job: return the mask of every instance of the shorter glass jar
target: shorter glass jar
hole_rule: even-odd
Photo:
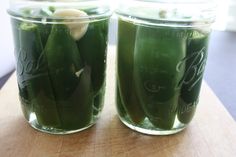
[[[19,90],[19,95],[23,113],[30,125],[38,130],[49,133],[56,134],[65,134],[72,133],[83,130],[93,125],[97,120],[103,107],[105,87],[106,51],[107,47],[108,23],[111,13],[108,6],[102,1],[95,1],[97,0],[87,1],[83,0],[59,1],[16,0],[11,2],[10,8],[8,11],[11,17],[14,39],[17,77]]]
[[[117,90],[116,94],[117,108],[120,119],[125,125],[132,129],[145,134],[158,135],[165,135],[177,133],[182,130],[189,124],[193,117],[198,103],[200,90],[205,66],[207,59],[207,50],[210,31],[210,27],[215,17],[215,6],[213,2],[199,0],[127,0],[122,2],[116,12],[118,16],[118,33],[117,56]]]

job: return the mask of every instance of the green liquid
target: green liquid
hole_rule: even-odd
[[[194,28],[158,26],[139,25],[125,20],[119,19],[118,32],[117,85],[117,107],[119,115],[125,121],[132,125],[148,129],[156,129],[169,130],[174,129],[176,120],[178,120],[179,124],[188,124],[192,119],[196,109],[205,65],[207,56],[207,49],[209,33],[204,33],[199,30]]]
[[[21,21],[22,20],[12,19],[15,48],[15,53],[17,64],[17,73],[20,101],[25,118],[30,121],[32,115],[36,116],[36,121],[37,125],[42,127],[59,129],[64,130],[75,130],[84,128],[94,123],[98,117],[102,109],[105,89],[106,50],[107,46],[108,24],[107,19],[89,23],[87,31],[83,37],[77,41],[73,39],[67,26],[62,24],[45,24]]]

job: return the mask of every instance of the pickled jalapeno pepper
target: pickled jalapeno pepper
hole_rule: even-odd
[[[145,118],[143,110],[142,111],[141,106],[139,98],[137,95],[134,85],[135,80],[134,73],[134,50],[136,35],[136,26],[131,23],[122,21],[119,21],[119,28],[118,32],[119,36],[118,43],[118,49],[117,47],[118,52],[117,57],[118,55],[117,61],[118,65],[117,66],[117,86],[118,90],[117,91],[117,99],[121,101],[119,101],[118,105],[123,106],[123,107],[127,113],[128,117],[130,117],[131,121],[138,124],[139,123]]]
[[[206,62],[207,56],[208,35],[207,35],[196,30],[191,32],[191,36],[187,38],[187,45],[186,56],[179,65],[182,66],[181,63],[185,63],[185,73],[181,81],[180,80],[181,92],[179,99],[178,112],[178,120],[184,124],[188,124],[192,119],[194,115],[199,99],[199,95],[201,87],[202,80],[203,78],[203,74]]]

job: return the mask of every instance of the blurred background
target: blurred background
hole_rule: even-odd
[[[217,18],[215,23],[213,26],[213,30],[210,41],[209,50],[209,54],[208,61],[205,74],[205,80],[225,106],[234,118],[236,121],[236,55],[236,0],[216,0],[218,4]],[[8,0],[3,0],[5,1],[1,1],[0,10],[0,17],[1,21],[0,32],[0,90],[4,84],[14,70],[15,68],[13,52],[14,51],[11,30],[10,21],[6,11],[8,7]],[[112,17],[109,38],[110,36],[110,44],[116,44],[116,21],[115,17]]]

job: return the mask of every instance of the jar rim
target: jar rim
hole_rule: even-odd
[[[83,0],[79,2],[48,2],[48,1],[43,3],[43,1],[34,1],[27,3],[26,4],[22,2],[15,5],[13,4],[7,11],[11,18],[20,19],[18,20],[34,22],[38,23],[42,23],[42,21],[46,19],[46,23],[72,23],[76,22],[76,23],[80,22],[97,21],[103,20],[108,18],[112,15],[112,11],[110,8],[110,6],[103,3],[98,4],[98,1],[93,0],[87,1],[83,1]],[[52,6],[58,9],[76,9],[85,11],[90,9],[94,9],[98,10],[98,12],[90,14],[89,13],[87,17],[83,16],[79,17],[78,16],[64,17],[42,16],[44,15],[25,15],[18,10],[23,9],[32,9],[32,10],[36,8],[46,8],[50,7]]]
[[[167,25],[171,26],[175,25],[176,26],[185,25],[183,26],[193,27],[190,25],[194,24],[194,26],[201,26],[208,25],[212,24],[215,20],[215,15],[216,7],[215,3],[208,3],[210,2],[202,3],[171,3],[176,0],[167,1],[159,0],[128,0],[124,3],[121,2],[115,12],[118,16],[127,20],[133,21],[137,23],[145,23],[151,25],[162,25],[167,26]],[[135,1],[137,3],[131,3]]]

